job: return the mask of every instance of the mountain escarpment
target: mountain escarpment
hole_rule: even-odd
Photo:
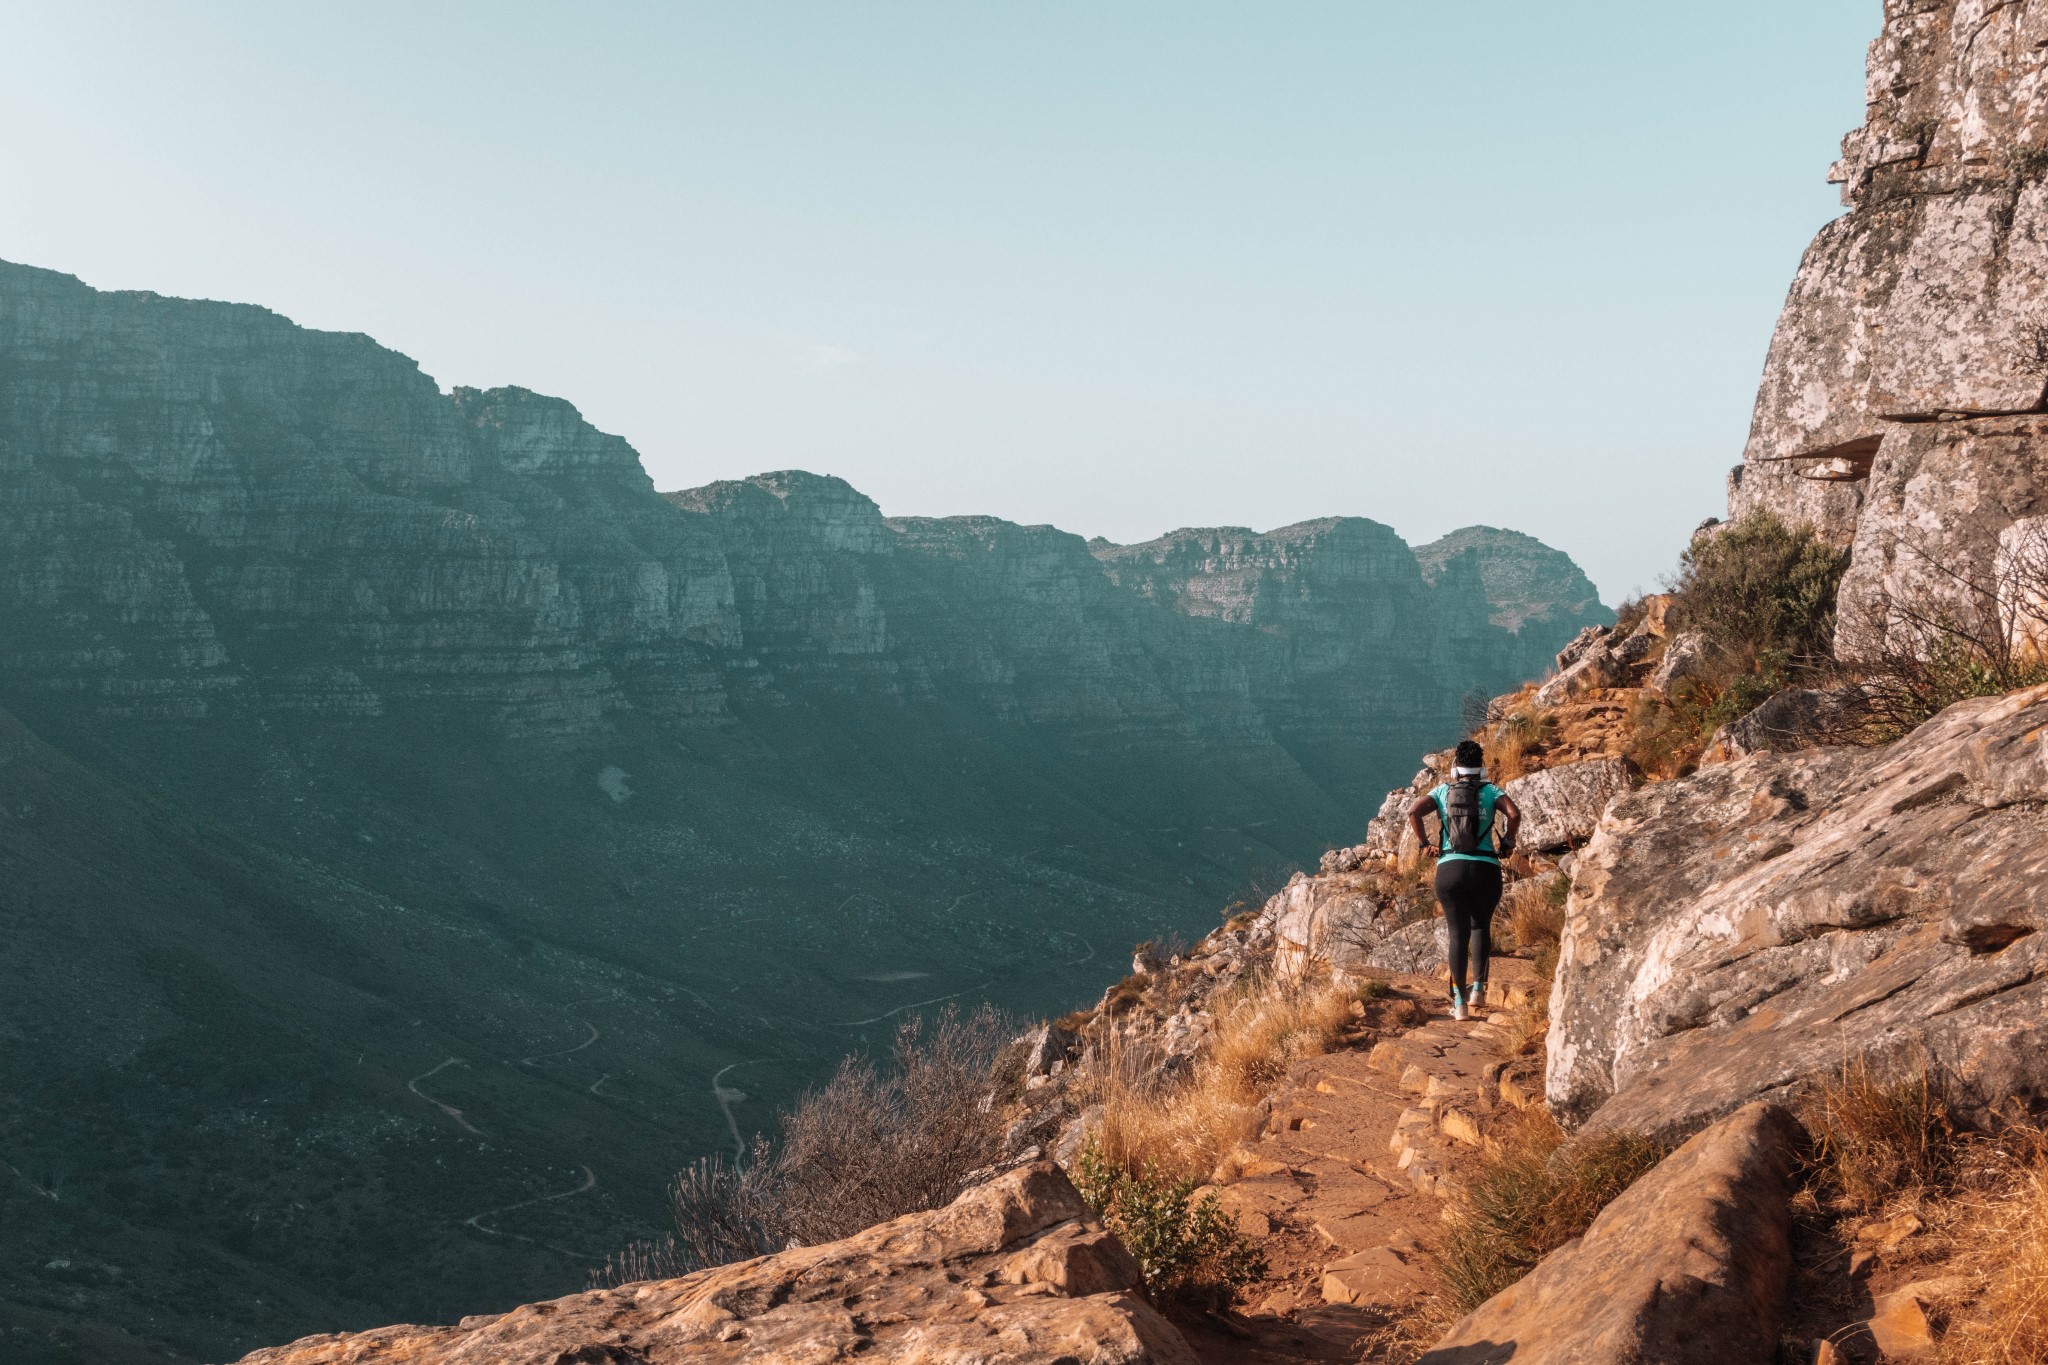
[[[195,1041],[174,1087],[133,1091],[139,1110],[228,1129],[320,1080],[293,1060],[307,1032],[329,1040],[306,1056],[349,1057],[401,1138],[347,1226],[398,1228],[463,1269],[431,1274],[397,1256],[361,1255],[348,1293],[266,1241],[305,1220],[324,1236],[341,1216],[256,1180],[228,1245],[205,1207],[157,1206],[142,1223],[170,1247],[265,1257],[294,1283],[301,1325],[440,1315],[532,1297],[539,1264],[572,1278],[607,1249],[584,1234],[658,1226],[662,1167],[730,1144],[847,1051],[883,1038],[902,1012],[958,998],[1047,1011],[1097,989],[1128,942],[1208,919],[1216,904],[1340,841],[1469,693],[1496,690],[1605,608],[1568,561],[1524,538],[1476,527],[1417,553],[1377,522],[1339,517],[1269,532],[1201,529],[1126,548],[990,518],[892,519],[842,480],[789,471],[663,495],[623,439],[594,430],[568,403],[514,388],[444,392],[410,360],[361,336],[308,331],[262,308],[97,290],[55,272],[0,264],[0,700],[38,741],[231,837],[438,930],[395,940],[432,967],[433,990],[401,971],[382,1002],[404,1026],[371,1028],[317,991],[288,1028],[237,1023],[235,1045]],[[73,1105],[78,1127],[47,1122],[38,1099],[0,1155],[26,1172],[67,1161],[75,1207],[108,1209],[126,1199],[114,1111]],[[301,888],[239,892],[273,909],[235,936],[200,934],[194,973],[220,1001],[265,1000]],[[198,1314],[212,1329],[164,1328],[183,1349],[217,1351],[277,1325],[238,1306],[224,1277]],[[171,881],[139,870],[108,889],[173,941],[194,914]],[[91,977],[112,949],[89,938],[53,938],[38,970]],[[477,1188],[413,1198],[451,1163],[443,1142],[482,1144]],[[111,1222],[77,1236],[75,1264],[123,1265]],[[0,1001],[0,1028],[25,1038],[42,1018],[23,994]],[[223,1148],[187,1186],[256,1169]],[[94,1085],[124,1086],[118,1052],[81,1069]],[[577,1189],[587,1167],[616,1212]],[[112,1314],[146,1335],[146,1312]]]

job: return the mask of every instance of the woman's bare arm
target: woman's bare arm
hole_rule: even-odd
[[[1515,847],[1522,818],[1519,808],[1512,798],[1503,793],[1496,799],[1496,810],[1503,819],[1503,827],[1501,835],[1501,845],[1510,850]]]
[[[1423,816],[1435,812],[1436,806],[1432,797],[1424,795],[1412,804],[1408,812],[1409,825],[1419,844],[1427,856],[1435,856],[1438,851],[1435,841],[1428,834],[1423,823]]]

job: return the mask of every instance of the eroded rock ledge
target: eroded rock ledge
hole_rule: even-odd
[[[1097,1223],[1057,1165],[1041,1161],[1006,1173],[965,1193],[945,1209],[898,1218],[841,1241],[708,1270],[692,1276],[578,1294],[444,1327],[399,1326],[358,1333],[317,1336],[245,1356],[242,1365],[561,1365],[663,1365],[728,1361],[800,1365],[844,1359],[911,1362],[1000,1360],[1018,1365],[1194,1365],[1195,1358],[1179,1334],[1141,1298],[1137,1262]]]

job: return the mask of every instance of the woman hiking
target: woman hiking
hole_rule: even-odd
[[[1408,812],[1410,826],[1427,856],[1439,859],[1434,887],[1448,927],[1452,1018],[1463,1021],[1485,1003],[1491,948],[1491,921],[1503,890],[1502,860],[1512,855],[1522,815],[1516,805],[1500,788],[1485,780],[1483,748],[1469,738],[1455,746],[1451,779],[1417,800]],[[1425,830],[1422,818],[1432,811],[1437,815],[1439,835],[1433,840]],[[1472,955],[1472,985],[1467,989],[1468,945]]]

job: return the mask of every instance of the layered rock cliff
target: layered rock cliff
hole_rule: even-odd
[[[1419,556],[1384,526],[1344,517],[1266,533],[1198,531],[1124,548],[989,518],[891,519],[843,481],[789,471],[662,496],[624,440],[593,430],[567,403],[516,389],[441,391],[414,363],[364,337],[308,331],[260,308],[96,290],[54,272],[0,264],[0,700],[51,745],[476,943],[442,954],[442,932],[395,940],[434,955],[437,989],[385,1002],[422,1045],[314,1012],[305,1033],[390,1047],[372,1090],[423,1125],[391,1158],[394,1189],[416,1190],[445,1140],[489,1142],[500,1186],[462,1185],[465,1208],[381,1193],[361,1213],[374,1222],[402,1204],[448,1228],[499,1204],[524,1210],[464,1233],[461,1273],[368,1272],[349,1303],[422,1314],[526,1295],[537,1261],[574,1272],[576,1201],[529,1204],[585,1163],[638,1194],[606,1227],[655,1226],[660,1180],[645,1173],[769,1122],[769,1108],[920,1003],[977,997],[1048,1012],[1098,988],[1130,941],[1212,918],[1215,905],[1353,836],[1380,792],[1475,691],[1497,690],[1603,610],[1585,578],[1535,542],[1477,527]],[[231,1102],[185,1071],[195,1123],[218,1124],[310,1081],[267,1050],[292,1046],[257,1010],[234,1025],[254,1068]],[[632,983],[550,999],[503,986],[505,963],[553,962],[563,984],[613,963]],[[297,953],[258,935],[221,971],[213,938],[200,959],[221,986]],[[565,1167],[562,1126],[608,1103],[637,1117],[609,1124]],[[139,877],[128,894],[172,930],[188,912],[170,888]],[[0,1036],[30,1036],[35,1008],[21,994],[0,1002]],[[250,1195],[252,1226],[285,1226],[292,1200]],[[549,1077],[537,1092],[499,1091],[499,1062]],[[86,1106],[65,1144],[91,1148],[106,1111]],[[211,1246],[224,1232],[165,1212],[160,1223]],[[94,971],[88,947],[66,940],[54,971]],[[56,1137],[25,1128],[11,1152],[40,1160]],[[288,922],[297,892],[249,892]]]
[[[1805,254],[1773,338],[1743,464],[1731,475],[1731,511],[1773,510],[1789,523],[1809,522],[1855,552],[1841,601],[1842,652],[1863,661],[1915,643],[1916,625],[1947,616],[1976,629],[1998,594],[2000,536],[2048,511],[2048,465],[2038,418],[2048,383],[2048,140],[2041,112],[2048,95],[2048,8],[2037,2],[1887,0],[1883,31],[1869,50],[1866,122],[1847,137],[1831,174],[1851,211],[1823,229]]]

